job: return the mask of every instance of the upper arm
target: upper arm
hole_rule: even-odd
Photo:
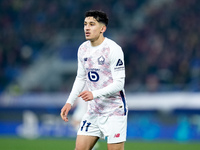
[[[86,72],[83,65],[81,59],[79,51],[78,53],[78,63],[77,76],[79,78],[86,80],[85,77]]]
[[[111,72],[114,80],[118,78],[124,78],[125,76],[125,70],[124,55],[122,50],[121,47],[117,46],[115,46],[112,50],[111,48],[110,57],[110,62]]]

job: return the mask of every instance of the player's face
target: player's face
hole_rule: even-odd
[[[86,40],[89,40],[93,42],[94,41],[98,40],[102,32],[103,26],[103,24],[98,22],[97,21],[95,18],[91,17],[86,17],[84,23],[84,28],[85,36]]]

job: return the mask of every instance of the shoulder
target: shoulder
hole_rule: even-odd
[[[106,42],[109,48],[111,53],[116,53],[120,52],[121,53],[122,52],[123,53],[121,46],[119,45],[114,41],[108,38],[106,38]]]
[[[79,49],[82,49],[87,47],[91,44],[90,43],[89,41],[86,41],[82,43],[79,47]]]
[[[118,47],[116,48],[121,48],[116,42],[108,38],[105,39],[107,44],[109,44],[110,47],[116,47],[114,48]]]
[[[79,47],[78,50],[78,55],[81,55],[85,53],[89,47],[90,46],[90,42],[88,41],[83,42]]]

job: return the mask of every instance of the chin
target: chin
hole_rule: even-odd
[[[86,40],[91,40],[91,38],[89,37],[85,37]]]

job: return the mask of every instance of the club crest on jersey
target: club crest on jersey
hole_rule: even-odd
[[[85,59],[84,57],[84,61],[87,61],[88,60],[87,56]]]
[[[123,63],[121,59],[119,59],[116,65],[116,66],[120,66],[124,64]]]
[[[104,65],[105,61],[105,58],[102,56],[101,55],[98,59],[98,64],[100,65]]]

